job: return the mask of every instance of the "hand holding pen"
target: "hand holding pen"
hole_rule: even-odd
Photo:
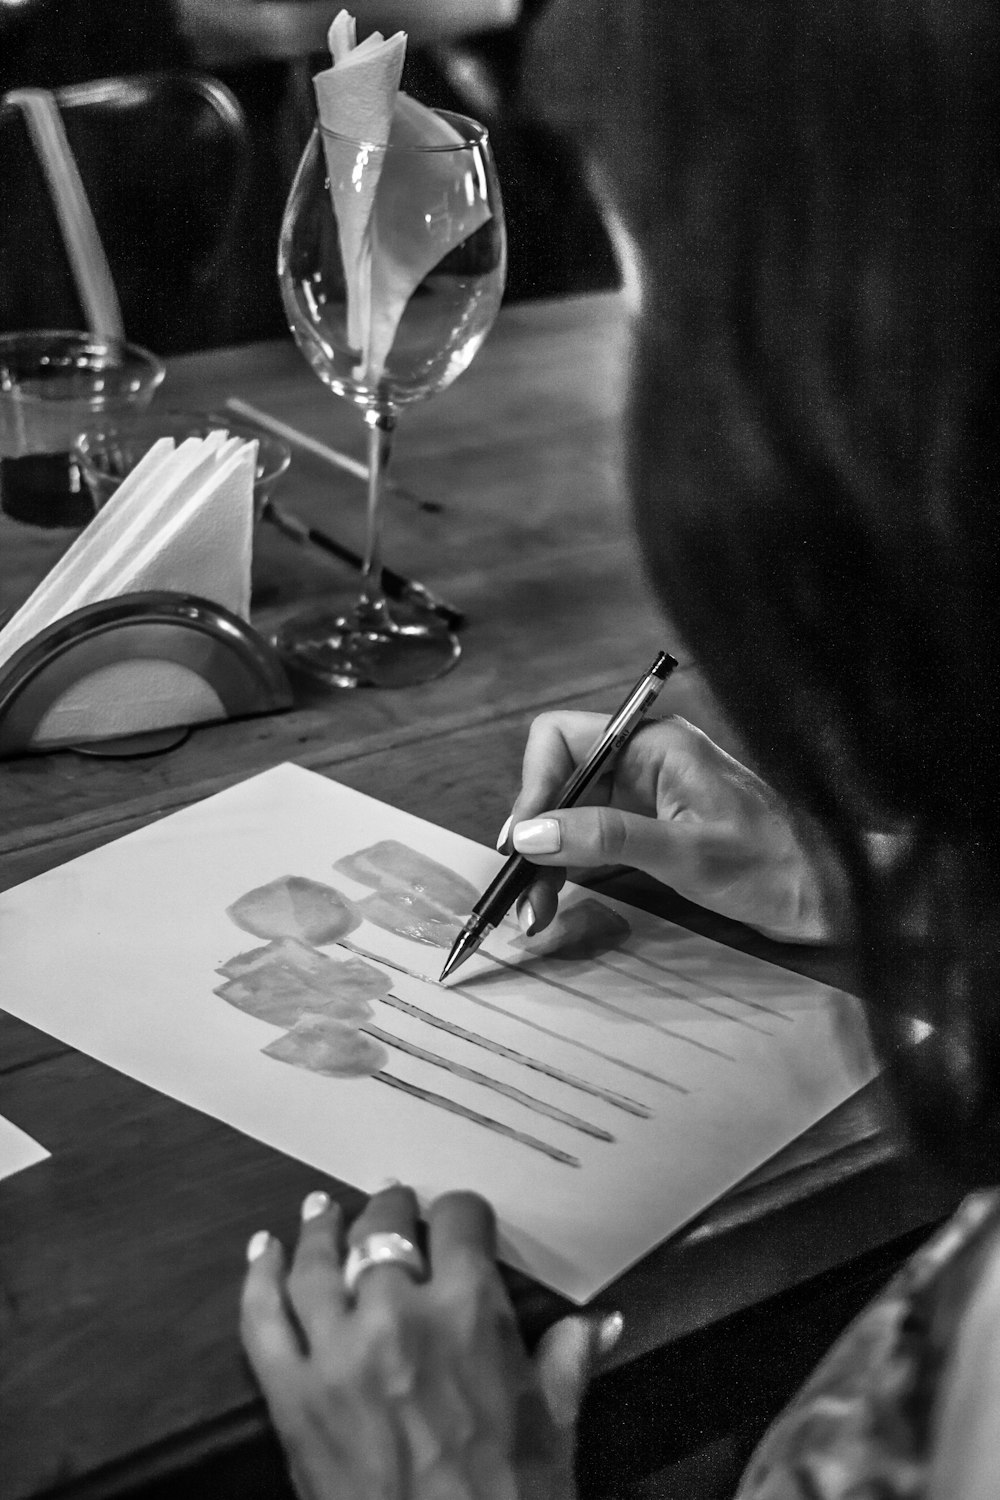
[[[577,806],[561,811],[555,801],[569,769],[582,763],[607,722],[606,714],[557,709],[540,715],[532,723],[524,753],[521,787],[498,843],[503,853],[513,848],[531,861],[531,882],[516,902],[520,926],[529,936],[543,931],[557,914],[560,891],[569,869],[594,874],[614,866],[636,870],[689,901],[786,943],[841,942],[847,933],[843,873],[830,851],[815,840],[816,830],[792,812],[774,789],[690,722],[673,713],[644,721]]]
[[[609,720],[584,761],[573,773],[563,787],[556,804],[557,809],[574,806],[630,739],[677,664],[673,657],[661,651],[648,672],[641,677],[616,713]],[[442,981],[477,950],[486,936],[503,918],[536,877],[537,869],[522,853],[511,856],[477,903],[450,951],[441,975]]]

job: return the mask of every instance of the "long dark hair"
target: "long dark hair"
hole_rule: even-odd
[[[583,127],[642,270],[629,411],[631,480],[636,519],[653,586],[762,771],[825,829],[851,877],[859,990],[913,1131],[972,1180],[1000,1181],[1000,502],[998,368],[1000,340],[1000,19],[994,5],[933,0],[626,0],[585,21],[606,50],[556,87],[564,121]],[[579,6],[554,6],[548,28],[566,27],[583,25]],[[910,1047],[914,1014],[936,1027],[932,1041]],[[872,856],[874,829],[890,833],[889,858]],[[605,83],[588,104],[586,74]],[[559,55],[548,45],[546,74]]]

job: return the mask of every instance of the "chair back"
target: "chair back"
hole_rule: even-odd
[[[232,94],[217,79],[185,70],[96,80],[55,90],[53,98],[111,275],[127,337],[162,354],[220,345],[238,339],[231,271],[237,220],[247,190],[250,159],[249,135],[242,111]],[[87,300],[81,297],[53,192],[23,109],[6,96],[0,103],[0,331],[47,327],[88,327]]]

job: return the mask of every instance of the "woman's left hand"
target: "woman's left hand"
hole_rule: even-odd
[[[416,1243],[418,1208],[411,1190],[394,1186],[374,1196],[345,1235],[338,1208],[320,1193],[305,1201],[300,1237],[289,1269],[278,1240],[259,1234],[251,1242],[241,1310],[242,1340],[288,1457],[291,1475],[301,1500],[436,1500],[457,1495],[483,1500],[563,1500],[573,1494],[574,1419],[601,1333],[591,1320],[571,1316],[550,1329],[532,1359],[525,1350],[495,1260],[495,1227],[491,1208],[477,1195],[457,1192],[437,1199],[428,1213],[428,1273],[423,1281],[398,1263],[383,1263],[362,1273],[353,1297],[344,1286],[344,1250],[376,1233],[394,1233]]]

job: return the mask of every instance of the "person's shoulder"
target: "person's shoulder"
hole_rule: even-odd
[[[950,1220],[910,1258],[879,1296],[855,1319],[762,1440],[744,1476],[735,1500],[845,1500],[849,1497],[876,1495],[882,1500],[915,1500],[926,1495],[942,1413],[962,1359],[967,1315],[988,1271],[1000,1262],[1000,1189],[970,1195]]]

